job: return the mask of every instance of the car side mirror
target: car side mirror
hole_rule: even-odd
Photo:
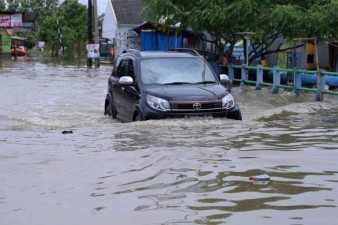
[[[230,80],[228,76],[229,75],[224,74],[220,74],[220,81],[223,83],[228,83]]]
[[[222,84],[226,85],[227,90],[231,93],[231,85],[232,87],[231,81],[228,76],[229,75],[224,74],[220,74],[220,80]]]
[[[119,83],[121,86],[129,86],[133,84],[133,82],[134,82],[132,77],[128,76],[122,76],[121,78],[120,76]]]

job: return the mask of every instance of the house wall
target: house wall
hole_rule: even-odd
[[[113,41],[114,41],[115,53],[115,57],[118,57],[124,50],[129,49],[140,49],[140,38],[137,34],[137,33],[130,31],[137,25],[133,24],[118,24],[114,10],[111,1],[108,1],[104,18],[103,17],[102,30],[102,36],[103,38],[107,38]]]
[[[328,68],[330,67],[329,56],[329,45],[326,43],[324,43],[318,46],[318,55],[319,67],[324,68]]]
[[[140,44],[140,38],[138,34],[134,32],[130,31],[135,27],[132,25],[120,25],[118,29],[117,28],[115,43],[115,52],[116,56],[119,56],[124,50],[129,49],[141,49]]]
[[[108,1],[106,9],[104,19],[103,17],[102,30],[102,36],[103,38],[107,38],[112,40],[116,37],[116,33],[118,26],[117,21],[112,5],[111,1]]]
[[[287,67],[292,69],[293,65],[289,65],[292,60],[292,58],[290,62],[290,56],[293,57],[293,50],[291,50],[287,53],[288,52],[282,52],[278,53],[270,54],[266,57],[268,62],[268,66],[273,66],[277,65],[283,68]],[[318,45],[318,63],[320,68],[329,68],[329,48],[327,43],[323,43]],[[302,69],[306,69],[307,59],[307,50],[306,45],[304,46],[296,49],[297,61],[296,60],[297,66],[297,68]],[[279,45],[288,43],[287,42],[287,40],[283,38],[278,38],[270,47],[271,50],[277,49]],[[289,42],[289,46],[293,47],[293,42]],[[296,45],[303,44],[300,42],[296,42]]]

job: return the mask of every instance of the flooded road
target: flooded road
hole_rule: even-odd
[[[0,67],[0,224],[5,225],[74,224],[89,225],[95,224],[106,225],[215,224],[241,225],[246,224],[337,224],[338,188],[338,97],[324,95],[324,102],[314,102],[314,94],[303,94],[295,96],[287,91],[273,96],[268,89],[257,91],[250,87],[233,87],[233,93],[242,110],[244,121],[207,118],[197,118],[121,123],[103,115],[104,102],[108,77],[111,71],[111,66],[89,69],[85,65],[77,66],[50,62],[39,59],[30,59],[26,62],[1,61]],[[271,180],[258,182],[249,180],[250,175],[268,174]],[[62,131],[73,131],[63,135]]]

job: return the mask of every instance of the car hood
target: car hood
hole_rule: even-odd
[[[153,87],[147,87],[145,93],[152,95],[171,101],[192,101],[196,100],[200,101],[221,99],[228,93],[224,86],[218,84],[214,85],[164,85]]]

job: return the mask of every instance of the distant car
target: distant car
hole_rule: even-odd
[[[222,74],[218,77],[211,68],[207,61],[200,55],[196,51],[188,49],[173,49],[175,50],[164,52],[155,52],[132,50],[128,50],[117,58],[116,63],[111,75],[108,80],[108,89],[105,100],[104,114],[125,122],[154,119],[173,118],[192,116],[203,116],[224,117],[237,120],[242,120],[241,112],[233,97],[226,87],[229,83],[228,75]]]
[[[11,56],[16,56],[14,55],[19,56],[26,56],[28,55],[28,51],[26,50],[24,46],[19,46],[16,48],[12,48],[11,51]]]

